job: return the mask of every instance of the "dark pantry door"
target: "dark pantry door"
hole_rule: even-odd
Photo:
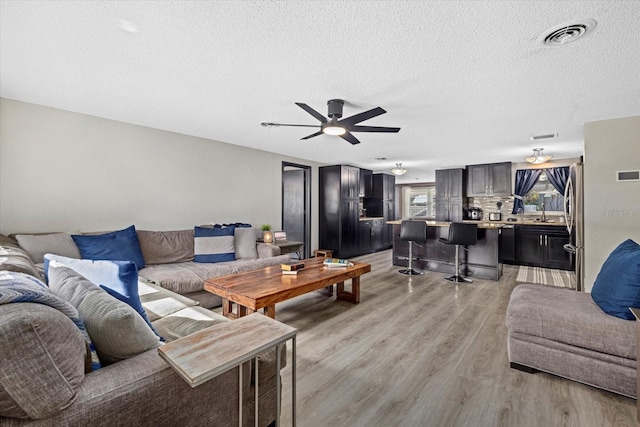
[[[305,179],[305,170],[298,169],[296,170],[283,170],[283,210],[282,214],[283,222],[283,230],[286,231],[288,240],[295,241],[306,242],[305,229],[305,203],[306,197],[305,192],[306,186]],[[307,247],[303,246],[301,253],[305,257]]]

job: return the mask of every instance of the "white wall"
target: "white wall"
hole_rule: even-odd
[[[640,116],[585,123],[584,185],[585,193],[585,289],[590,291],[603,263],[611,251],[623,241],[630,238],[640,244],[640,182],[616,182],[616,171],[633,170],[640,170]]]
[[[138,229],[165,230],[189,228],[202,223],[248,222],[256,226],[270,222],[276,229],[281,227],[282,160],[312,166],[312,249],[318,246],[318,163],[189,136],[6,99],[0,99],[0,233],[63,231],[113,230],[134,224]]]

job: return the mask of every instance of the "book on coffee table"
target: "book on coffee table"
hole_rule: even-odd
[[[300,262],[293,262],[289,263],[282,263],[281,265],[281,269],[283,272],[286,271],[297,271],[304,268],[304,263]]]
[[[350,267],[354,265],[353,263],[346,259],[331,258],[327,258],[323,261],[323,265],[328,268],[345,268]]]

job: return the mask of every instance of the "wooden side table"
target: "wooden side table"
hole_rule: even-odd
[[[250,360],[255,360],[255,426],[258,427],[258,356],[268,350],[276,348],[276,426],[280,425],[280,405],[281,392],[280,388],[281,346],[288,340],[292,339],[292,425],[296,426],[296,329],[261,314],[255,313],[236,320],[215,325],[167,344],[158,348],[158,352],[191,387],[195,387],[235,367],[239,367],[239,426],[242,427],[242,364]]]
[[[279,242],[273,241],[275,242],[270,243],[279,247],[281,251],[281,255],[292,253],[297,253],[298,259],[302,259],[301,252],[300,252],[304,242],[292,241],[283,241]]]

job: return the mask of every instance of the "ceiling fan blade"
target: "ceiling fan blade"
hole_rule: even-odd
[[[264,127],[278,127],[282,126],[293,127],[306,127],[317,128],[320,126],[318,125],[312,125],[292,124],[281,123],[271,122],[263,122],[260,124]]]
[[[356,138],[351,134],[352,133],[347,132],[344,134],[339,136],[347,141],[353,145],[359,144],[361,142]]]
[[[367,126],[362,126],[356,125],[350,127],[350,132],[374,132],[391,133],[395,133],[399,132],[400,128],[394,127],[389,127]]]
[[[318,120],[323,123],[327,123],[328,119],[326,117],[307,105],[303,103],[297,103],[296,101],[296,104]]]
[[[362,113],[357,114],[341,120],[337,123],[348,125],[346,126],[352,126],[356,124],[369,119],[380,115],[386,113],[386,111],[380,107],[375,108]]]
[[[323,134],[322,130],[317,132],[302,138],[300,139],[303,140],[304,140],[312,138],[316,136],[322,135]]]

